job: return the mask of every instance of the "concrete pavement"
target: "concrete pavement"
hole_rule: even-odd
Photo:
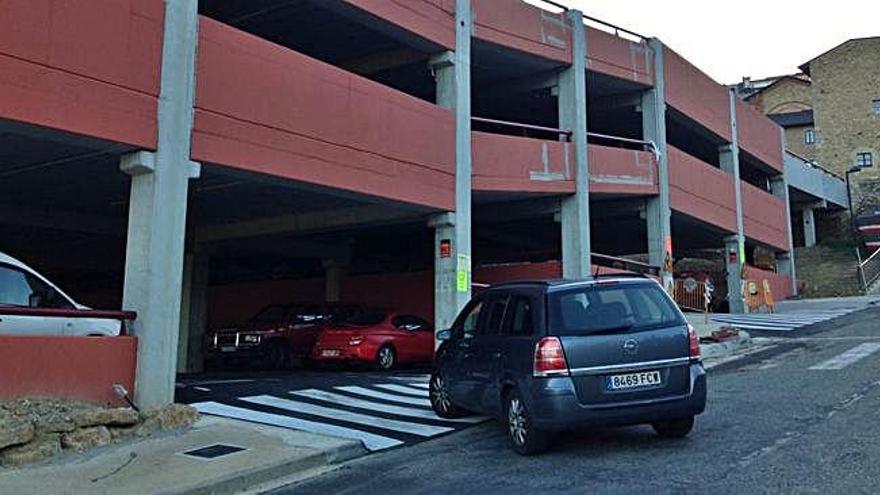
[[[366,450],[360,442],[286,429],[277,428],[213,417],[203,417],[192,430],[182,434],[163,436],[129,444],[109,446],[86,456],[69,456],[59,462],[15,470],[0,470],[0,495],[36,493],[43,495],[118,494],[230,494],[265,486],[284,477],[323,468],[365,454]],[[235,451],[218,457],[196,457],[194,450],[215,447],[205,453],[209,455],[220,452],[219,444]]]

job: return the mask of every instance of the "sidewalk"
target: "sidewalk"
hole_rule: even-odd
[[[34,493],[43,495],[66,494],[155,494],[218,494],[237,493],[283,478],[328,466],[366,454],[361,442],[213,417],[202,417],[193,429],[183,434],[165,436],[132,443],[112,445],[83,456],[69,455],[49,464],[19,469],[0,469],[0,495]],[[228,446],[241,450],[212,458],[201,458],[186,454],[194,450],[217,445]]]

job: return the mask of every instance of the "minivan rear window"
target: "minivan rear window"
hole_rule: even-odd
[[[550,328],[551,333],[562,336],[626,333],[670,326],[682,325],[686,323],[681,313],[659,285],[650,283],[612,282],[592,285],[569,290],[549,293],[548,297]]]

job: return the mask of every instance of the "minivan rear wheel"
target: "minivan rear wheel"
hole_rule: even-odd
[[[441,374],[435,372],[431,376],[429,384],[429,395],[431,406],[437,416],[446,419],[453,419],[467,416],[469,412],[459,407],[452,402],[447,382]]]
[[[657,422],[653,423],[652,426],[657,434],[663,437],[670,438],[682,438],[686,436],[692,431],[694,424],[694,416],[689,416],[689,417]]]
[[[549,438],[547,433],[533,426],[532,418],[519,392],[513,389],[507,396],[506,405],[508,434],[514,451],[522,455],[532,455],[545,451],[549,445]]]

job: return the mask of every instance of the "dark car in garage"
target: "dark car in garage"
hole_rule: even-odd
[[[539,281],[502,284],[486,290],[474,297],[459,315],[452,328],[437,333],[441,342],[429,385],[431,404],[438,416],[449,418],[475,413],[499,417],[506,422],[513,449],[522,454],[534,454],[547,448],[551,433],[591,426],[614,426],[650,424],[660,436],[683,437],[691,431],[695,416],[704,411],[707,387],[696,334],[662,286],[650,278],[615,276],[593,278],[583,281]]]
[[[289,368],[295,361],[302,364],[308,362],[314,345],[321,330],[333,322],[340,322],[354,317],[363,311],[359,306],[346,304],[303,305],[299,304],[271,304],[261,309],[246,322],[240,325],[223,328],[208,334],[208,362],[215,367],[235,361],[256,364],[264,368],[278,370]]]

